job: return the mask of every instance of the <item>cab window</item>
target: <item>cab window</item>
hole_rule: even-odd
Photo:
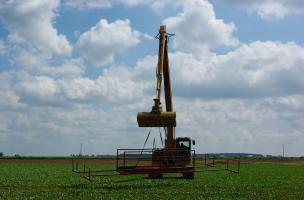
[[[180,148],[189,149],[190,147],[190,142],[188,141],[178,141],[178,148]]]

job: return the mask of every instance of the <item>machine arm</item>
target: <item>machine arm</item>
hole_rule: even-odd
[[[170,34],[166,34],[166,26],[162,25],[160,28],[158,37],[159,41],[158,63],[157,66],[156,96],[153,100],[154,100],[154,104],[151,112],[139,112],[137,116],[138,125],[141,127],[167,127],[172,130],[168,130],[173,136],[173,129],[176,125],[176,114],[173,110],[171,93],[170,76],[169,71],[168,54],[167,45],[168,39]],[[161,95],[162,79],[164,79],[164,89],[165,95],[166,111],[164,112],[162,111],[161,102]]]
[[[157,75],[156,90],[156,97],[154,100],[154,106],[152,109],[152,111],[160,113],[162,110],[161,105],[160,107],[161,101],[160,103],[161,95],[161,90],[162,80],[163,70],[165,49],[166,37],[166,31],[165,26],[161,26],[159,32],[159,46],[158,57],[157,72],[156,77]]]

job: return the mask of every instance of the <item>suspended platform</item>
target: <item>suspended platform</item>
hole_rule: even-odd
[[[188,151],[191,155],[189,161],[189,156],[182,156],[186,154],[180,150],[182,149],[171,149],[164,154],[160,156],[155,157],[155,152],[163,150],[161,149],[117,149],[116,161],[115,168],[110,170],[97,170],[95,165],[93,169],[91,165],[81,164],[72,160],[72,171],[83,176],[86,180],[91,180],[96,177],[113,176],[144,174],[148,175],[149,178],[162,178],[164,174],[177,173],[182,174],[182,178],[193,179],[195,173],[214,171],[226,171],[234,173],[240,173],[240,161],[236,159],[216,159],[207,154],[198,156],[195,155],[195,150]],[[175,152],[171,154],[170,151]],[[100,164],[101,168],[102,164]]]

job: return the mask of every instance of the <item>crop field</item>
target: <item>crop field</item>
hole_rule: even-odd
[[[304,199],[304,163],[245,163],[241,164],[241,173],[237,174],[224,171],[218,172],[213,172],[197,173],[194,180],[180,179],[178,174],[168,175],[161,179],[148,179],[143,175],[120,176],[95,178],[90,182],[71,172],[71,165],[67,162],[0,162],[0,199]],[[110,169],[114,168],[114,164],[99,164],[99,168],[106,169]]]

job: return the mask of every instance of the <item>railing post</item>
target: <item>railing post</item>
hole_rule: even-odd
[[[207,166],[207,154],[205,152],[204,162],[205,160],[205,166]]]
[[[91,169],[89,167],[89,182],[91,179]]]
[[[194,161],[193,165],[195,168],[196,162],[196,157],[195,150],[193,150],[194,152]]]
[[[116,172],[118,169],[118,162],[119,156],[118,158],[119,149],[117,149],[116,163]]]
[[[125,169],[125,150],[124,152],[124,159],[123,157],[124,161],[123,159],[123,165]]]

